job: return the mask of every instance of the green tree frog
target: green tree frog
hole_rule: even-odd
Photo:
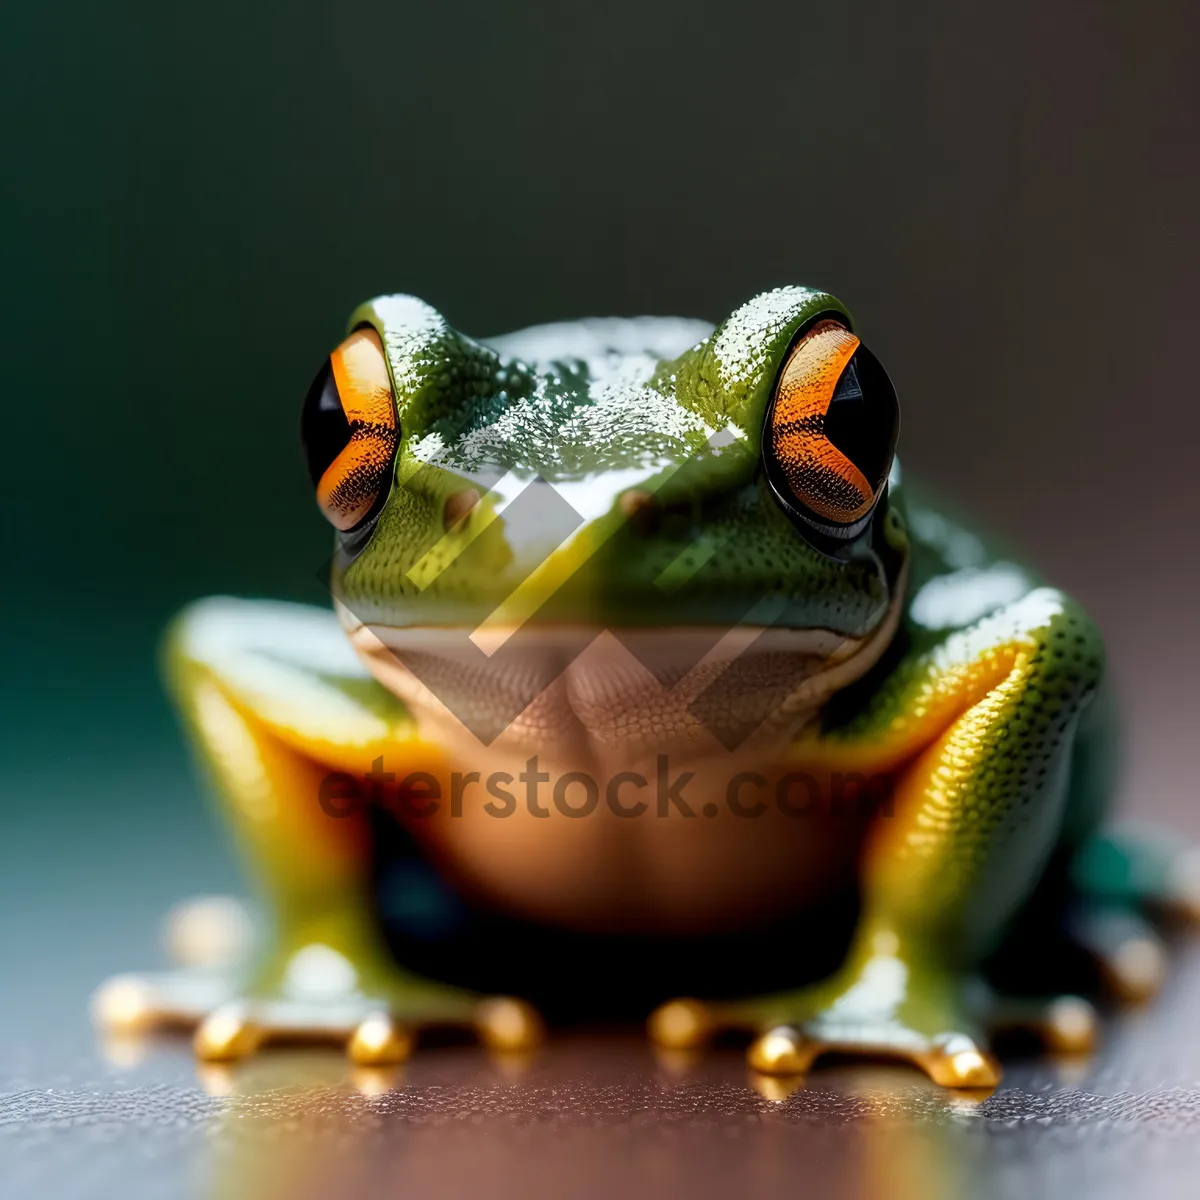
[[[164,642],[168,684],[270,916],[263,936],[236,949],[212,904],[181,914],[184,968],[109,981],[95,1005],[110,1027],[192,1021],[201,1058],[238,1059],[269,1041],[306,1035],[341,1040],[358,1064],[394,1063],[427,1025],[470,1026],[495,1049],[529,1048],[542,1034],[542,1021],[636,1013],[663,1047],[693,1048],[725,1028],[746,1030],[755,1071],[797,1075],[824,1051],[905,1058],[944,1086],[993,1086],[1000,1074],[987,1037],[996,1024],[1033,1024],[1054,1047],[1081,1048],[1092,1039],[1096,1016],[1087,1001],[1059,991],[1064,963],[1087,960],[1128,996],[1154,989],[1162,955],[1147,913],[1195,907],[1195,859],[1167,844],[1104,834],[1114,733],[1099,632],[1080,606],[904,482],[895,455],[900,416],[893,384],[837,298],[805,287],[783,287],[752,298],[717,326],[677,318],[595,319],[470,339],[413,296],[381,296],[356,310],[304,402],[302,435],[317,504],[337,533],[329,569],[334,611],[259,600],[207,598],[181,613]]]

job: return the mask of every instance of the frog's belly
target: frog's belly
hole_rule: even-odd
[[[457,814],[444,804],[435,816],[407,823],[442,873],[461,891],[483,905],[530,920],[580,930],[645,933],[702,933],[761,925],[844,894],[854,881],[871,803],[850,796],[831,801],[828,778],[791,768],[767,769],[749,760],[720,756],[715,759],[621,765],[646,779],[644,788],[627,778],[614,794],[624,807],[646,804],[636,815],[620,815],[606,800],[613,777],[588,771],[594,785],[576,779],[561,787],[562,804],[556,808],[552,796],[566,772],[552,763],[538,762],[550,779],[539,781],[539,815],[527,804],[524,761],[492,763],[491,771],[512,777],[501,781],[517,802],[485,808],[488,774],[466,792]],[[442,795],[450,795],[450,763]],[[731,782],[742,772],[752,773],[733,786]]]
[[[623,630],[622,635],[566,626],[523,630],[520,658],[486,659],[456,631],[356,626],[350,637],[364,663],[416,714],[431,772],[439,776],[443,801],[435,815],[406,822],[448,879],[489,906],[541,922],[579,929],[682,933],[746,927],[819,903],[852,884],[868,815],[860,804],[831,804],[829,778],[787,762],[796,738],[830,695],[869,668],[889,641],[899,607],[894,604],[881,627],[863,640],[807,629],[744,627]],[[537,805],[529,804],[528,762],[545,777],[535,782]],[[455,805],[454,773],[470,784]]]

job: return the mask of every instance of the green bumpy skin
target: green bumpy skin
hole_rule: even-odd
[[[839,302],[823,293],[793,287],[768,294],[747,306],[709,337],[697,321],[598,322],[477,343],[452,330],[427,306],[409,297],[387,297],[359,308],[349,324],[375,327],[388,351],[402,436],[394,486],[368,544],[335,580],[334,591],[360,618],[398,624],[476,624],[494,611],[533,568],[571,582],[541,614],[547,620],[569,615],[604,625],[738,622],[756,597],[784,594],[790,607],[781,623],[862,633],[880,620],[889,596],[873,554],[836,564],[800,539],[759,476],[761,426],[776,375],[796,330],[822,312],[847,315]],[[501,474],[517,489],[536,477],[548,481],[586,521],[570,546],[556,557],[534,531],[519,530],[464,555],[442,537],[445,498],[469,486],[486,495],[471,520],[486,521]],[[651,492],[669,518],[653,536],[631,536],[618,497],[635,488]],[[687,590],[655,587],[661,572],[690,552],[699,564]],[[439,575],[427,555],[441,543],[456,569]],[[604,336],[638,347],[634,352],[604,352]],[[659,346],[675,347],[682,338],[698,340],[663,362]],[[423,560],[433,581],[422,587],[409,574]],[[476,532],[469,523],[457,535],[466,541]]]
[[[826,783],[842,771],[889,780],[889,792],[869,826],[794,861],[796,907],[840,884],[858,885],[862,911],[840,967],[829,978],[756,1000],[667,1002],[650,1019],[654,1041],[673,1050],[693,1048],[727,1024],[752,1031],[751,1065],[770,1074],[802,1073],[825,1050],[905,1057],[948,1086],[992,1086],[1000,1071],[985,1042],[988,1024],[1032,1023],[1059,1049],[1082,1049],[1094,1034],[1093,1010],[1074,995],[1006,1002],[981,982],[983,967],[1016,945],[1016,959],[1047,963],[1029,948],[1050,929],[1086,952],[1124,995],[1149,993],[1162,970],[1159,943],[1142,910],[1195,907],[1191,861],[1155,842],[1101,836],[1115,738],[1100,635],[1081,608],[892,474],[868,532],[832,555],[812,545],[783,510],[762,476],[763,424],[788,350],[819,315],[854,324],[839,300],[808,288],[781,288],[750,300],[714,330],[696,321],[645,318],[548,326],[481,342],[460,334],[417,298],[382,296],[354,312],[348,327],[375,329],[387,358],[400,434],[391,481],[366,529],[339,536],[331,582],[348,644],[332,615],[293,605],[214,599],[191,607],[173,625],[166,651],[169,678],[198,752],[275,917],[270,945],[249,955],[199,953],[189,971],[114,981],[96,1001],[102,1020],[141,1026],[166,1018],[200,1020],[196,1047],[205,1058],[239,1058],[273,1034],[303,1031],[345,1036],[359,1063],[390,1063],[408,1051],[411,1033],[425,1023],[472,1022],[492,1047],[526,1048],[538,1038],[538,1020],[521,999],[487,1000],[409,973],[382,942],[366,885],[370,824],[329,818],[312,800],[331,770],[364,774],[378,758],[444,771],[442,725],[394,687],[362,639],[515,624],[543,628],[776,630],[838,644],[812,677],[831,682],[761,762],[765,772],[801,769]],[[804,981],[804,944],[780,939],[763,949]],[[493,855],[497,880],[527,871],[475,842],[462,854]],[[454,865],[457,847],[443,826],[430,859]],[[542,521],[517,519],[522,498],[533,497]],[[834,878],[817,880],[816,859],[834,862]],[[633,520],[630,495],[656,519]],[[451,521],[449,503],[465,495],[472,501]],[[698,876],[689,886],[698,903],[709,881]]]

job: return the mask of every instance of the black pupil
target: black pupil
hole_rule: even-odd
[[[824,420],[824,432],[829,441],[855,465],[877,492],[890,468],[898,430],[898,404],[889,377],[874,356],[861,344],[839,379]]]
[[[308,391],[303,408],[301,422],[301,436],[311,480],[314,488],[326,470],[350,441],[351,429],[343,409],[330,362],[327,360]]]

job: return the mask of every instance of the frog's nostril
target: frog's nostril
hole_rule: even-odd
[[[659,527],[661,513],[655,497],[650,493],[641,489],[631,489],[621,494],[618,501],[618,507],[633,529],[644,535],[653,534]]]
[[[466,488],[450,494],[446,499],[443,511],[443,518],[444,528],[448,532],[468,517],[470,513],[481,500],[480,492],[473,488]]]

